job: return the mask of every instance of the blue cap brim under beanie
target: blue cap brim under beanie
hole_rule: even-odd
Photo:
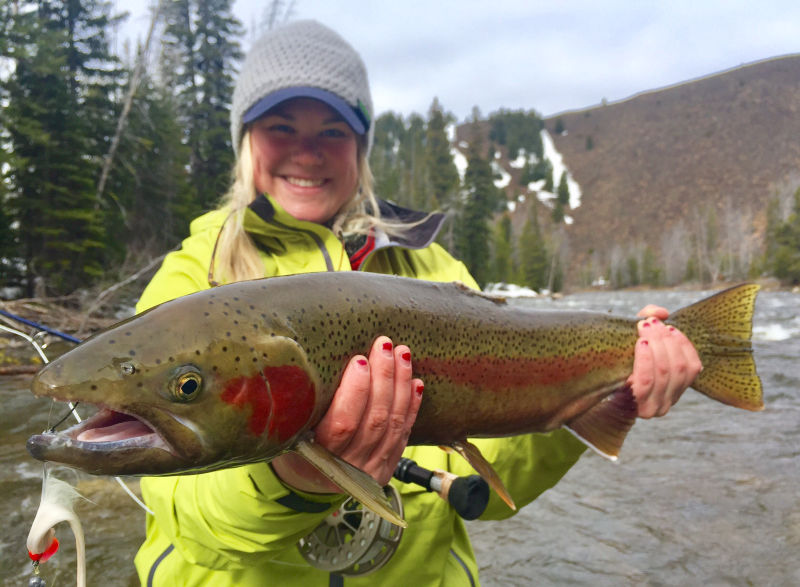
[[[293,87],[276,91],[264,97],[247,110],[243,116],[242,123],[247,124],[256,120],[273,108],[284,101],[295,98],[312,98],[324,102],[339,114],[357,134],[362,135],[368,130],[369,124],[362,111],[352,107],[337,95],[319,88],[309,87]]]

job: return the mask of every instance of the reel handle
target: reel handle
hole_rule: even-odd
[[[433,491],[450,504],[463,519],[472,520],[480,516],[485,510],[488,504],[489,496],[489,487],[486,481],[478,475],[472,475],[465,477],[459,477],[451,473],[439,470],[431,471],[419,466],[415,461],[401,457],[393,476],[403,482],[416,484],[429,491]]]

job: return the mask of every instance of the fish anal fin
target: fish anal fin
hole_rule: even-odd
[[[329,479],[371,511],[395,525],[405,528],[407,524],[403,518],[394,510],[390,501],[386,496],[381,486],[369,475],[336,456],[314,441],[312,436],[299,439],[291,450],[297,453],[310,463]]]
[[[630,386],[625,384],[607,396],[592,408],[566,423],[565,427],[579,439],[600,454],[613,461],[617,460],[619,452],[628,433],[635,422],[637,413],[637,403]]]
[[[475,445],[465,439],[454,442],[449,446],[461,455],[489,485],[508,506],[513,510],[517,509],[508,491],[497,473]]]

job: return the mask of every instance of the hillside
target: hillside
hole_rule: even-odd
[[[568,228],[571,266],[585,265],[593,255],[596,268],[608,262],[614,248],[624,249],[645,241],[661,259],[669,260],[678,241],[688,243],[711,219],[727,232],[727,248],[757,247],[762,240],[767,202],[777,191],[794,191],[800,184],[800,55],[793,55],[752,64],[666,88],[643,93],[623,101],[559,114],[545,119],[546,128],[572,177],[581,188],[580,206],[568,212],[574,221]],[[513,173],[514,169],[503,159],[501,166]],[[459,136],[466,135],[466,124],[459,129]],[[565,129],[557,135],[556,126]]]
[[[658,91],[647,92],[622,102],[559,115],[546,121],[551,132],[560,118],[566,133],[551,136],[583,193],[581,206],[571,212],[575,221],[569,230],[572,251],[578,254],[607,249],[610,242],[645,240],[658,250],[667,231],[681,221],[691,231],[698,217],[713,207],[719,219],[725,216],[728,205],[746,220],[741,238],[762,237],[767,200],[779,189],[800,184],[800,54],[761,62]]]

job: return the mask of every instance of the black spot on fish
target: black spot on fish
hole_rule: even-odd
[[[223,346],[221,350],[224,352],[227,352],[228,348],[227,350],[227,346]]]
[[[133,350],[129,350],[128,354],[129,354],[130,357],[136,356],[136,352]]]
[[[93,390],[97,390],[97,386],[95,385],[91,385],[91,389]]]
[[[161,360],[160,358],[156,358],[155,361],[155,363],[160,365],[162,361]]]

